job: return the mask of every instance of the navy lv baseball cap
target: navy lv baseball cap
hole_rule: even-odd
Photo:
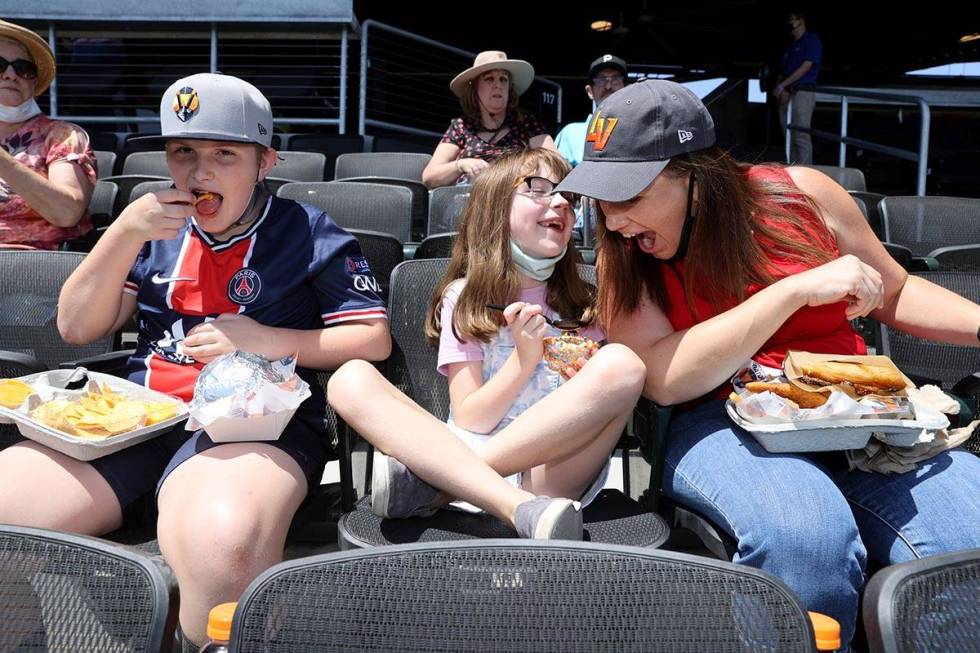
[[[707,148],[716,143],[713,119],[701,101],[692,91],[677,83],[665,80],[649,80],[627,86],[606,98],[597,109],[587,131],[583,160],[559,185],[558,189],[606,201],[626,201],[640,193],[663,171],[674,156]]]
[[[252,143],[270,147],[272,142],[273,122],[272,110],[268,101],[255,86],[233,76],[208,73],[200,73],[178,80],[165,91],[160,106],[161,134],[133,139],[144,142],[151,141],[164,142],[169,139],[176,138]]]

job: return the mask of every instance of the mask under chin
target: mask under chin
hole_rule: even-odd
[[[239,218],[233,223],[233,227],[251,223],[260,217],[268,201],[271,196],[271,192],[264,181],[259,181],[254,185],[249,202]]]

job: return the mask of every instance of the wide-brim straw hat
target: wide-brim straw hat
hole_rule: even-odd
[[[469,82],[475,79],[485,72],[498,69],[506,70],[509,74],[517,95],[523,94],[530,86],[534,78],[534,70],[530,63],[523,60],[509,59],[504,51],[482,51],[475,57],[473,65],[456,76],[450,84],[451,91],[458,97],[462,97]]]
[[[54,55],[46,41],[33,31],[15,24],[0,19],[0,37],[5,37],[15,40],[26,48],[38,70],[38,74],[33,95],[38,96],[48,89],[54,78],[56,70]]]

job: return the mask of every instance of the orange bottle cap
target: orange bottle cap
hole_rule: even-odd
[[[221,641],[226,642],[230,640],[231,628],[234,613],[237,606],[237,602],[230,602],[215,606],[210,610],[207,629],[207,634],[210,639],[214,641]]]
[[[808,612],[814,631],[816,648],[820,651],[832,651],[840,649],[841,645],[840,630],[840,624],[834,619],[824,614],[810,611]]]

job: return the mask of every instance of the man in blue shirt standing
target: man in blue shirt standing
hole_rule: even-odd
[[[802,13],[790,13],[788,22],[794,41],[783,53],[782,79],[773,90],[780,106],[779,115],[784,134],[787,122],[787,110],[792,102],[791,121],[793,125],[809,128],[817,97],[806,89],[816,84],[822,60],[822,43],[818,35],[807,31],[805,17]],[[811,137],[809,133],[794,130],[791,135],[790,163],[809,164],[813,162]]]
[[[586,93],[593,102],[593,111],[609,95],[625,87],[627,72],[627,64],[623,59],[611,54],[604,54],[591,63],[588,75],[588,83],[585,87]],[[592,113],[584,122],[570,123],[559,132],[555,141],[557,149],[574,167],[582,160],[587,129],[592,120]]]
[[[627,75],[627,64],[623,59],[611,54],[604,54],[592,62],[590,66],[585,91],[593,103],[593,110],[584,122],[569,123],[558,133],[555,143],[559,152],[574,167],[582,161],[586,136],[596,108],[604,99],[625,86]],[[582,201],[576,210],[575,233],[577,239],[581,238],[585,207]]]

